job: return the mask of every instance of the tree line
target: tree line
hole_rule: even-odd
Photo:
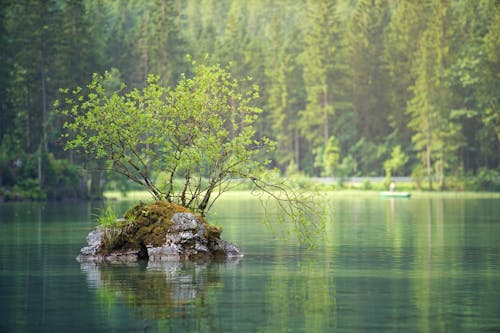
[[[410,176],[427,188],[466,187],[468,176],[480,180],[473,188],[491,189],[498,185],[500,161],[500,113],[498,109],[499,76],[500,14],[496,0],[431,0],[409,1],[385,0],[258,0],[254,1],[216,0],[185,1],[177,0],[126,1],[122,0],[2,0],[0,4],[0,138],[0,187],[39,191],[40,196],[82,196],[87,183],[91,184],[90,193],[102,193],[102,172],[84,158],[64,149],[60,139],[65,117],[55,112],[54,102],[60,98],[59,88],[85,87],[96,73],[110,72],[117,81],[126,83],[129,88],[145,88],[149,74],[159,75],[162,84],[174,87],[185,73],[192,71],[190,59],[211,64],[220,63],[235,77],[252,79],[241,82],[260,86],[260,95],[256,102],[263,112],[257,121],[257,138],[269,137],[277,142],[276,149],[265,156],[284,174],[303,174],[311,176],[347,176],[402,175]],[[82,178],[81,166],[94,170]]]

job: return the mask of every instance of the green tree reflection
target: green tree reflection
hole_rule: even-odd
[[[158,263],[153,262],[129,265],[86,263],[81,263],[81,270],[85,272],[89,287],[97,289],[97,295],[99,303],[106,313],[108,320],[113,321],[119,306],[125,306],[133,310],[133,315],[146,320],[154,320],[159,327],[168,327],[171,319],[183,317],[190,311],[197,319],[197,325],[210,328],[212,319],[217,316],[217,308],[209,305],[215,302],[212,298],[222,286],[220,270],[221,265],[236,265],[237,261],[233,262],[217,263],[213,262],[207,263],[170,262]]]

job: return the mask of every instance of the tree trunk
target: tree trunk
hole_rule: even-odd
[[[430,125],[429,112],[427,104],[427,100],[424,106],[425,108],[426,116],[425,120],[426,124],[426,160],[427,174],[429,186],[429,190],[432,190],[432,180],[431,159],[431,140]]]
[[[47,109],[46,83],[45,73],[44,58],[43,45],[40,51],[40,72],[41,82],[42,104],[42,113],[41,136],[41,141],[39,146],[38,161],[38,179],[40,187],[42,188],[44,180],[43,173],[43,155],[48,152],[47,133],[47,124],[48,120]]]
[[[40,70],[41,78],[42,100],[42,148],[44,152],[48,152],[47,127],[48,123],[48,111],[47,104],[46,81],[45,73],[44,58],[44,53],[42,49],[41,56],[41,66]]]
[[[37,165],[37,169],[38,183],[41,189],[43,186],[43,181],[44,183],[43,174],[43,166],[42,168],[43,159],[42,144],[40,144],[38,151]]]
[[[329,103],[327,89],[325,86],[323,94],[323,101],[324,121],[324,146],[325,148],[328,144],[329,138],[329,133],[328,114],[328,107]]]
[[[90,188],[89,193],[90,199],[95,200],[104,198],[103,197],[103,191],[101,181],[102,175],[102,171],[98,170],[92,170],[90,173]]]
[[[440,191],[444,190],[445,185],[444,178],[444,156],[443,152],[441,156],[440,167],[440,176],[439,189]]]
[[[100,160],[97,160],[94,168],[90,168],[90,177],[89,198],[93,200],[99,200],[103,198],[103,174],[104,162]]]
[[[294,130],[294,139],[295,157],[295,162],[297,170],[298,172],[300,169],[300,139],[299,130],[300,129],[296,128]]]
[[[207,207],[213,190],[215,186],[211,184],[209,188],[207,190],[202,201],[198,206],[198,208],[202,217],[206,216],[205,215],[205,211]]]

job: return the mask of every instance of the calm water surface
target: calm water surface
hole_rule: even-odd
[[[238,244],[245,253],[245,258],[227,263],[108,265],[78,264],[75,257],[95,223],[92,218],[98,208],[89,203],[0,203],[0,332],[499,332],[500,328],[500,199],[423,196],[406,199],[382,199],[375,195],[346,195],[332,196],[331,221],[320,244],[313,250],[297,246],[293,240],[275,240],[261,222],[263,214],[259,202],[249,196],[241,195],[222,198],[209,220],[224,227],[223,237]],[[116,202],[117,210],[124,211],[134,203]]]

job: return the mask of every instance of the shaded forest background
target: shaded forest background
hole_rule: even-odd
[[[229,68],[235,77],[251,77],[260,87],[259,105],[264,111],[258,122],[258,135],[276,139],[277,149],[267,157],[284,175],[299,174],[310,176],[410,176],[423,188],[436,188],[500,190],[500,121],[499,100],[500,12],[496,0],[431,0],[409,1],[385,0],[256,0],[252,1],[222,0],[149,0],[135,1],[113,0],[0,0],[0,165],[0,195],[28,196],[34,199],[97,196],[102,193],[104,176],[98,165],[63,149],[60,139],[65,118],[54,111],[53,102],[59,98],[59,88],[84,87],[91,79],[92,73],[109,71],[130,88],[145,86],[148,73],[159,74],[164,84],[175,86],[183,72],[189,74],[191,66],[186,54],[198,62],[219,63]]]

